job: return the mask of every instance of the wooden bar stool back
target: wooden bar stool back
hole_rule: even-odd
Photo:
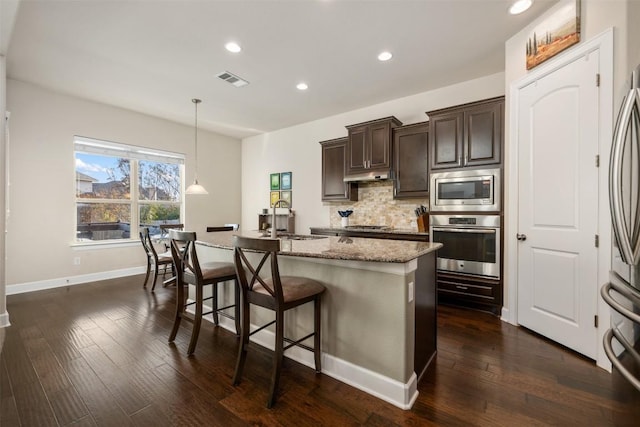
[[[187,354],[192,355],[195,349],[203,316],[212,314],[215,325],[219,325],[219,314],[235,320],[236,334],[240,335],[240,315],[239,311],[240,305],[240,297],[234,264],[230,262],[211,262],[200,264],[198,258],[196,247],[196,232],[169,230],[171,252],[175,266],[177,283],[176,311],[174,323],[168,342],[174,342],[182,318],[194,324]],[[227,281],[234,281],[235,286],[234,293],[234,304],[218,308],[218,285]],[[190,285],[194,285],[196,296],[195,301],[187,303],[187,294],[184,289]],[[204,288],[208,285],[212,285],[211,296],[204,299]],[[204,311],[204,301],[211,301],[211,307],[209,311]],[[233,307],[235,308],[234,315],[230,315],[225,311]],[[189,313],[186,308],[194,306],[194,313]]]
[[[160,232],[160,238],[164,243],[167,253],[171,255],[170,245],[167,241],[168,237],[168,231],[172,229],[179,230],[184,230],[184,224],[180,223],[175,224],[159,224]],[[171,278],[163,281],[163,286],[165,287],[169,285],[175,284],[176,280],[175,272]]]
[[[326,289],[319,281],[304,277],[280,276],[279,272],[277,254],[280,249],[280,241],[276,239],[258,239],[233,236],[234,261],[242,292],[242,318],[241,327],[242,335],[233,382],[234,386],[239,384],[244,367],[250,336],[275,323],[275,350],[273,356],[273,369],[267,405],[270,409],[275,402],[284,351],[293,346],[301,347],[314,353],[316,373],[321,371],[321,295]],[[314,302],[314,331],[295,341],[284,336],[284,312],[308,302]],[[250,333],[250,303],[275,311],[275,320]],[[262,256],[258,262],[251,262],[247,252],[256,252]],[[302,342],[312,337],[315,339],[312,348]],[[269,265],[271,272],[267,274],[260,272],[265,265]],[[284,342],[289,343],[285,348]]]
[[[159,272],[160,267],[164,267],[163,274],[166,269],[166,267],[173,264],[173,260],[170,252],[158,254],[151,239],[150,235],[149,228],[143,227],[140,232],[140,238],[147,257],[147,264],[146,275],[143,283],[143,287],[146,287],[152,267],[153,269],[153,273],[152,286],[151,290],[155,289],[156,282]]]

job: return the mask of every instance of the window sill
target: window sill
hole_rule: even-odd
[[[95,242],[91,241],[83,242],[72,242],[70,245],[73,250],[86,250],[103,249],[107,249],[127,247],[131,247],[135,246],[140,245],[140,241],[136,239],[123,239],[116,241],[103,241]]]

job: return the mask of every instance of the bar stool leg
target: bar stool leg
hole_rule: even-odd
[[[234,319],[235,321],[236,335],[239,336],[241,335],[241,307],[240,294],[241,292],[239,283],[236,277],[234,280],[234,291],[235,313]]]
[[[195,315],[193,323],[193,328],[190,342],[187,354],[191,356],[195,350],[199,334],[202,319],[203,307],[203,287],[199,285],[196,285],[196,304]]]
[[[241,314],[241,341],[238,350],[238,354],[235,372],[233,379],[233,384],[234,386],[239,384],[243,371],[246,359],[249,342],[250,314],[249,303],[243,299]]]
[[[168,340],[169,342],[173,342],[177,334],[182,317],[185,307],[185,303],[184,284],[176,284],[176,312],[173,327]]]
[[[212,287],[212,314],[214,322],[216,326],[219,324],[218,306],[219,287],[221,283],[222,282],[215,282]]]
[[[155,288],[158,275],[158,265],[154,263],[153,281],[152,287],[151,290],[153,291]]]
[[[151,269],[151,263],[149,257],[147,257],[147,266],[145,278],[143,284],[143,288],[145,288],[147,284],[147,280],[148,281]]]
[[[273,369],[270,392],[267,404],[267,408],[271,408],[275,404],[280,374],[281,372],[283,357],[284,335],[284,313],[280,310],[276,310],[276,333],[273,365]]]
[[[321,373],[321,300],[319,296],[317,296],[314,301],[314,347],[315,369],[317,373]]]

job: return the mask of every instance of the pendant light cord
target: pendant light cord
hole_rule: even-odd
[[[195,183],[198,183],[198,104],[202,101],[199,99],[194,98],[192,101],[195,105],[195,160],[195,164],[194,173]]]

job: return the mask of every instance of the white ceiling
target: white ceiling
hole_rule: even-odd
[[[203,98],[198,119],[200,127],[239,138],[279,129],[498,72],[504,70],[504,42],[557,1],[537,0],[531,10],[514,17],[506,13],[511,0],[403,0],[387,1],[321,0],[258,1],[132,0],[21,0],[7,52],[7,74],[9,78],[32,83],[61,92],[187,124],[193,124],[193,97]],[[214,77],[221,71],[230,71],[249,81],[249,86],[237,88]],[[223,45],[231,39],[240,43],[244,50],[238,54],[227,53]],[[383,64],[375,58],[383,50],[390,50],[395,57]],[[308,82],[309,89],[304,93],[294,87],[300,81]]]

